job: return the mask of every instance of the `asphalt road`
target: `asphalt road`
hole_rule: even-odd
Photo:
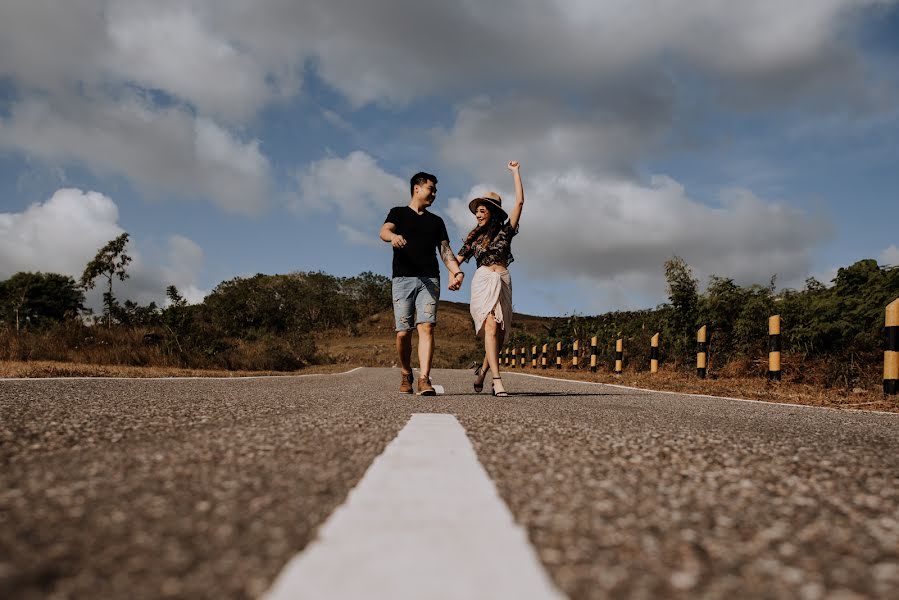
[[[315,532],[415,411],[456,414],[512,514],[525,528],[552,580],[571,598],[798,598],[805,599],[899,598],[899,416],[649,393],[599,385],[530,378],[511,371],[505,380],[514,397],[498,398],[470,393],[469,372],[436,371],[433,379],[448,392],[433,399],[397,395],[397,370],[364,369],[347,375],[235,380],[70,380],[0,381],[0,598],[254,598],[267,589],[282,566],[311,540]]]

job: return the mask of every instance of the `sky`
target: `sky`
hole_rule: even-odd
[[[474,224],[467,201],[489,189],[515,201],[508,160],[520,160],[526,198],[511,268],[516,312],[550,316],[651,308],[665,301],[664,261],[683,256],[704,286],[712,274],[746,285],[776,280],[778,287],[802,288],[808,276],[828,282],[839,268],[868,257],[888,266],[899,262],[899,0],[757,0],[753,2],[650,0],[379,0],[158,0],[5,0],[0,6],[0,280],[22,270],[65,273],[77,278],[100,247],[124,231],[130,235],[130,279],[115,288],[119,299],[165,304],[165,287],[173,284],[193,303],[232,277],[320,270],[343,277],[369,271],[390,276],[391,248],[377,237],[389,207],[409,204],[409,177],[422,170],[440,179],[433,211],[445,219],[454,250]],[[443,299],[468,302],[468,285],[459,292],[444,290]],[[469,283],[476,265],[466,264]]]

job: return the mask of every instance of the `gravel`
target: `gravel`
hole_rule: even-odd
[[[232,380],[56,380],[0,382],[0,598],[250,598],[262,594],[288,559],[311,540],[316,530],[415,411],[457,414],[501,496],[526,529],[551,577],[572,598],[800,598],[805,600],[895,597],[899,584],[899,420],[894,416],[649,393],[605,386],[505,375],[509,399],[470,393],[470,372],[438,370],[432,378],[449,393],[433,398],[399,396],[397,370],[363,369],[346,375]]]
[[[358,376],[288,378],[284,379],[135,381],[83,380],[0,383],[0,598],[249,598],[263,592],[287,560],[310,541],[317,526],[328,516],[407,420],[408,409],[357,395]]]

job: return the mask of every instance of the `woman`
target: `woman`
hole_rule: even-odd
[[[501,197],[493,191],[470,201],[469,208],[477,220],[477,224],[467,236],[457,256],[458,263],[466,262],[474,255],[478,267],[472,280],[470,310],[478,336],[484,338],[485,356],[483,364],[476,369],[474,387],[476,392],[482,391],[488,367],[493,379],[493,396],[508,396],[499,373],[499,350],[511,325],[512,311],[512,289],[508,266],[514,259],[511,253],[511,240],[517,233],[524,197],[518,161],[510,161],[507,166],[513,175],[517,202],[509,215],[503,210]]]

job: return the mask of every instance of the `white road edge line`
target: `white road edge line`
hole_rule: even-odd
[[[320,528],[316,538],[284,568],[263,600],[312,599],[470,600],[475,599],[564,599],[541,566],[523,528],[517,525],[479,461],[462,425],[451,414],[415,414],[371,466],[346,500]]]
[[[115,377],[93,376],[47,377],[0,378],[0,381],[45,381],[74,380],[134,380],[157,381],[200,380],[226,380],[231,381],[261,379],[286,379],[306,377],[340,375],[347,375],[359,370],[364,369],[364,367],[357,367],[348,371],[335,373],[316,373],[293,375],[273,375],[251,376],[207,377],[192,376],[180,377],[176,376],[166,377]]]
[[[509,374],[525,376],[554,381],[559,381],[613,387],[638,391],[685,396],[699,398],[717,399],[762,404],[770,406],[785,406],[809,409],[820,409],[841,412],[855,412],[867,414],[875,414],[890,415],[894,417],[899,416],[899,413],[892,412],[842,408],[764,401],[711,395],[686,393],[664,390],[657,390],[606,383],[585,381],[543,376],[527,373],[503,371],[504,374]]]

